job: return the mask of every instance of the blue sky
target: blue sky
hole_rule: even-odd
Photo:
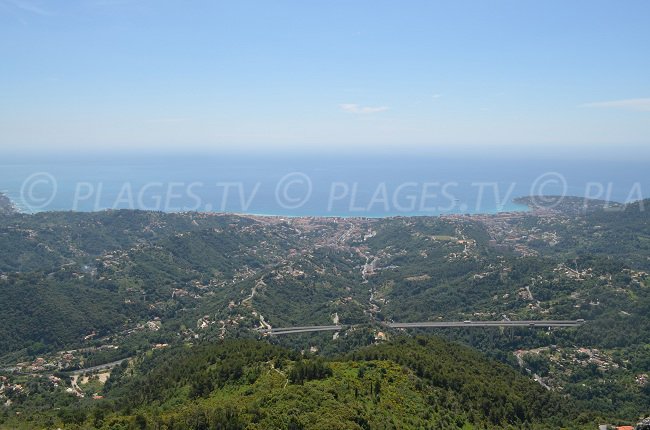
[[[296,1],[0,0],[0,148],[46,151],[113,150],[290,151],[371,149],[424,151],[513,149],[525,153],[572,149],[584,154],[630,154],[650,147],[650,1],[549,0],[440,1],[324,0]]]

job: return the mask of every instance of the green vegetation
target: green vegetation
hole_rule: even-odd
[[[377,219],[287,219],[190,213],[170,214],[138,211],[20,214],[7,210],[0,217],[0,306],[3,310],[0,345],[0,378],[7,378],[0,392],[0,419],[29,429],[32,416],[45,427],[55,422],[90,427],[108,417],[126,428],[159,422],[188,422],[189,417],[246,427],[315,428],[331,416],[349,416],[350,428],[425,428],[455,424],[480,428],[522,424],[576,427],[598,419],[623,424],[650,412],[650,365],[647,340],[650,329],[650,239],[649,201],[611,208],[604,203],[567,199],[553,211],[511,215]],[[434,333],[454,343],[431,339],[414,343],[382,325],[383,321],[470,320],[505,319],[584,319],[588,323],[577,329],[440,329]],[[277,337],[271,343],[259,342],[258,328],[300,325],[329,325],[336,321],[350,328],[341,331]],[[75,389],[67,372],[124,359],[133,364],[118,367],[105,385],[96,378]],[[412,393],[413,403],[400,404],[403,421],[390,422],[386,407],[391,390]],[[235,338],[242,339],[243,356],[206,346]],[[483,366],[486,358],[457,344],[465,344],[502,363]],[[314,407],[300,402],[300,395],[313,399]],[[94,393],[105,394],[106,400],[92,400]],[[567,397],[565,402],[555,403],[556,393]],[[41,413],[59,407],[60,414]],[[360,384],[368,374],[373,384]],[[377,379],[384,371],[393,379]]]
[[[193,429],[211,428],[366,429],[382,428],[419,429],[560,428],[564,426],[577,428],[589,423],[592,417],[582,416],[576,420],[576,411],[559,396],[551,393],[509,368],[486,359],[468,349],[433,338],[416,338],[362,349],[348,356],[327,359],[302,357],[294,352],[258,341],[226,341],[222,343],[175,347],[152,354],[134,366],[123,366],[115,370],[104,388],[105,399],[96,401],[92,407],[64,406],[58,411],[42,411],[31,416],[32,424],[47,422],[67,428],[148,428]],[[16,421],[10,418],[5,425],[12,426]]]

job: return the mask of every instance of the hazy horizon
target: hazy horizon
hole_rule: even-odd
[[[339,147],[324,144],[316,148],[294,147],[283,147],[264,145],[257,147],[243,147],[235,145],[228,147],[205,147],[188,145],[184,147],[149,147],[133,146],[129,148],[76,148],[72,147],[44,148],[36,151],[32,148],[14,147],[3,148],[3,159],[0,163],[29,162],[60,160],[116,160],[132,158],[136,160],[154,159],[162,157],[178,157],[183,160],[226,157],[243,157],[267,159],[279,158],[312,159],[350,159],[396,157],[403,159],[482,159],[500,161],[534,160],[538,161],[567,160],[634,162],[650,161],[650,145],[572,145],[568,144],[552,146],[546,145],[449,145],[445,146],[387,145],[368,148],[351,145]]]

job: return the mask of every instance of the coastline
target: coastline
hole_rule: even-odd
[[[191,213],[221,216],[234,216],[268,218],[286,218],[343,219],[347,220],[362,219],[380,219],[426,217],[457,217],[486,216],[504,214],[518,214],[531,212],[531,206],[516,202],[523,197],[512,198],[502,209],[496,208],[494,210],[454,212],[399,212],[371,213],[366,215],[345,213],[329,213],[321,214],[303,213],[299,214],[293,213],[286,213],[227,211],[197,210],[154,210],[146,208],[100,208],[96,210],[80,210],[56,208],[52,209],[27,210],[19,205],[4,192],[0,192],[0,214],[3,213],[3,208],[10,208],[7,213],[30,215],[42,213],[70,212],[77,213],[91,213],[126,210],[152,212],[160,212],[168,214],[187,214]]]
[[[504,208],[484,211],[466,212],[435,212],[428,213],[416,212],[400,213],[388,212],[384,214],[372,213],[365,215],[334,213],[319,214],[305,213],[284,213],[229,211],[195,210],[154,210],[146,208],[101,208],[97,210],[49,209],[29,211],[24,209],[8,196],[6,192],[0,192],[0,215],[33,215],[43,213],[94,213],[116,211],[132,211],[155,212],[170,214],[199,214],[205,216],[233,216],[255,218],[334,220],[370,220],[427,217],[450,218],[467,218],[497,216],[517,216],[526,214],[563,213],[575,215],[588,213],[598,209],[614,210],[622,208],[627,204],[611,200],[591,199],[575,196],[544,195],[540,196],[520,196],[512,198]]]

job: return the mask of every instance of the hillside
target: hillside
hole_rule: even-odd
[[[93,213],[8,214],[0,218],[0,306],[6,310],[0,333],[0,366],[6,374],[33,375],[37,378],[123,359],[136,360],[163,344],[173,346],[234,338],[261,339],[259,329],[341,323],[347,328],[334,332],[275,337],[272,341],[290,350],[315,350],[328,360],[407,333],[386,327],[384,322],[495,320],[585,319],[586,324],[578,328],[469,328],[437,329],[434,334],[471,346],[522,372],[529,380],[572,399],[579,409],[619,422],[631,422],[650,411],[650,366],[647,350],[650,251],[644,238],[650,236],[648,201],[607,209],[601,201],[586,205],[591,209],[581,213],[582,199],[569,199],[555,210],[489,215],[372,219],[289,218],[190,213],[171,214],[137,211],[108,211]],[[37,392],[26,388],[24,402],[30,402]],[[0,392],[1,401],[9,399],[6,390]],[[24,403],[14,400],[7,411]],[[90,383],[94,393],[103,389]],[[424,328],[408,334],[425,334]]]
[[[0,215],[14,214],[16,211],[15,207],[9,198],[2,193],[0,193]]]
[[[576,411],[559,396],[546,391],[538,385],[505,366],[486,359],[468,349],[433,338],[401,339],[382,345],[361,349],[345,357],[328,358],[303,357],[298,353],[256,341],[226,341],[222,343],[175,347],[153,353],[132,367],[123,366],[112,374],[104,389],[105,399],[97,401],[91,409],[65,406],[55,412],[43,412],[32,416],[32,423],[49,422],[56,426],[80,428],[144,428],[197,429],[203,428],[256,429],[284,428],[295,429],[361,429],[388,428],[411,429],[446,429],[454,427],[468,429],[559,428],[571,424],[572,429],[582,425],[575,419]],[[19,425],[9,418],[4,426]]]

